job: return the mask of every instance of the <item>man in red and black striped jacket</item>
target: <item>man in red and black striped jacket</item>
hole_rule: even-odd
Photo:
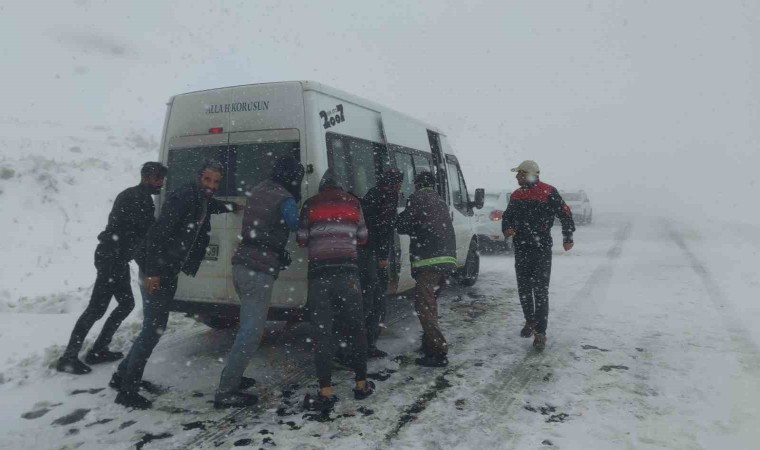
[[[342,189],[329,169],[320,183],[319,193],[306,201],[301,212],[297,239],[299,246],[308,248],[309,267],[308,272],[308,301],[310,318],[313,328],[314,356],[319,385],[319,393],[315,396],[306,395],[303,407],[324,412],[330,410],[337,400],[331,385],[331,374],[334,354],[333,343],[333,320],[340,321],[342,332],[338,339],[349,341],[340,344],[349,348],[351,364],[355,372],[356,387],[354,391],[354,399],[364,399],[374,392],[374,383],[366,380],[367,368],[367,340],[363,307],[363,299],[359,281],[357,245],[367,245],[368,234],[359,200]]]
[[[534,346],[541,348],[545,347],[548,316],[548,297],[552,258],[552,237],[550,231],[556,216],[561,221],[564,251],[569,251],[573,246],[573,234],[575,227],[570,209],[555,188],[539,180],[539,166],[533,161],[525,161],[511,171],[517,172],[516,178],[520,187],[512,193],[508,206],[502,217],[502,230],[505,236],[513,238],[515,257],[515,265],[519,295],[526,322],[520,336],[528,338],[534,335]]]

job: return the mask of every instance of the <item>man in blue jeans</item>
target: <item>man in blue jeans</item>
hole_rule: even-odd
[[[215,161],[205,161],[197,173],[196,180],[172,192],[167,199],[156,221],[147,233],[144,248],[139,251],[135,258],[141,268],[140,286],[143,297],[143,326],[128,355],[121,363],[109,384],[119,389],[115,402],[124,406],[142,409],[150,408],[152,402],[138,394],[146,364],[166,327],[171,306],[177,287],[178,276],[180,272],[193,276],[197,273],[209,243],[210,215],[237,211],[235,203],[222,202],[213,198],[222,177],[223,166]]]
[[[243,392],[244,388],[251,386],[254,380],[242,377],[253,354],[258,348],[264,330],[274,282],[280,271],[289,265],[290,259],[285,249],[290,233],[297,231],[299,218],[297,204],[300,199],[301,185],[304,175],[304,168],[295,158],[289,156],[276,159],[270,178],[253,187],[248,195],[242,225],[242,239],[232,259],[234,286],[240,300],[240,326],[223,371],[215,397],[215,409],[254,405],[259,400],[255,395]]]

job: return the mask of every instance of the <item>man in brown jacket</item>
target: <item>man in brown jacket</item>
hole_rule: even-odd
[[[410,254],[412,274],[416,281],[415,292],[415,306],[423,331],[423,347],[424,357],[415,359],[418,365],[433,367],[445,367],[448,363],[447,355],[448,345],[440,329],[437,312],[437,293],[446,282],[448,277],[456,270],[456,240],[453,225],[447,205],[435,190],[435,177],[429,172],[422,172],[414,179],[416,191],[410,198],[409,205],[399,216],[397,224],[397,233],[410,235]]]

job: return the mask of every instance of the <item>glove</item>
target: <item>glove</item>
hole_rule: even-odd
[[[289,252],[287,250],[283,250],[283,252],[280,256],[280,270],[286,270],[288,267],[292,262]]]

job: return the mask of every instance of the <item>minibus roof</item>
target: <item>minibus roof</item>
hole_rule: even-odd
[[[438,128],[410,116],[377,103],[318,82],[305,80],[298,81],[288,81],[261,83],[231,86],[202,90],[183,93],[171,97],[170,104],[174,98],[183,95],[214,91],[224,89],[249,86],[258,86],[299,83],[303,90],[320,92],[373,110],[380,113],[390,113],[396,115],[425,127],[427,129],[446,137],[446,134],[440,131]]]

